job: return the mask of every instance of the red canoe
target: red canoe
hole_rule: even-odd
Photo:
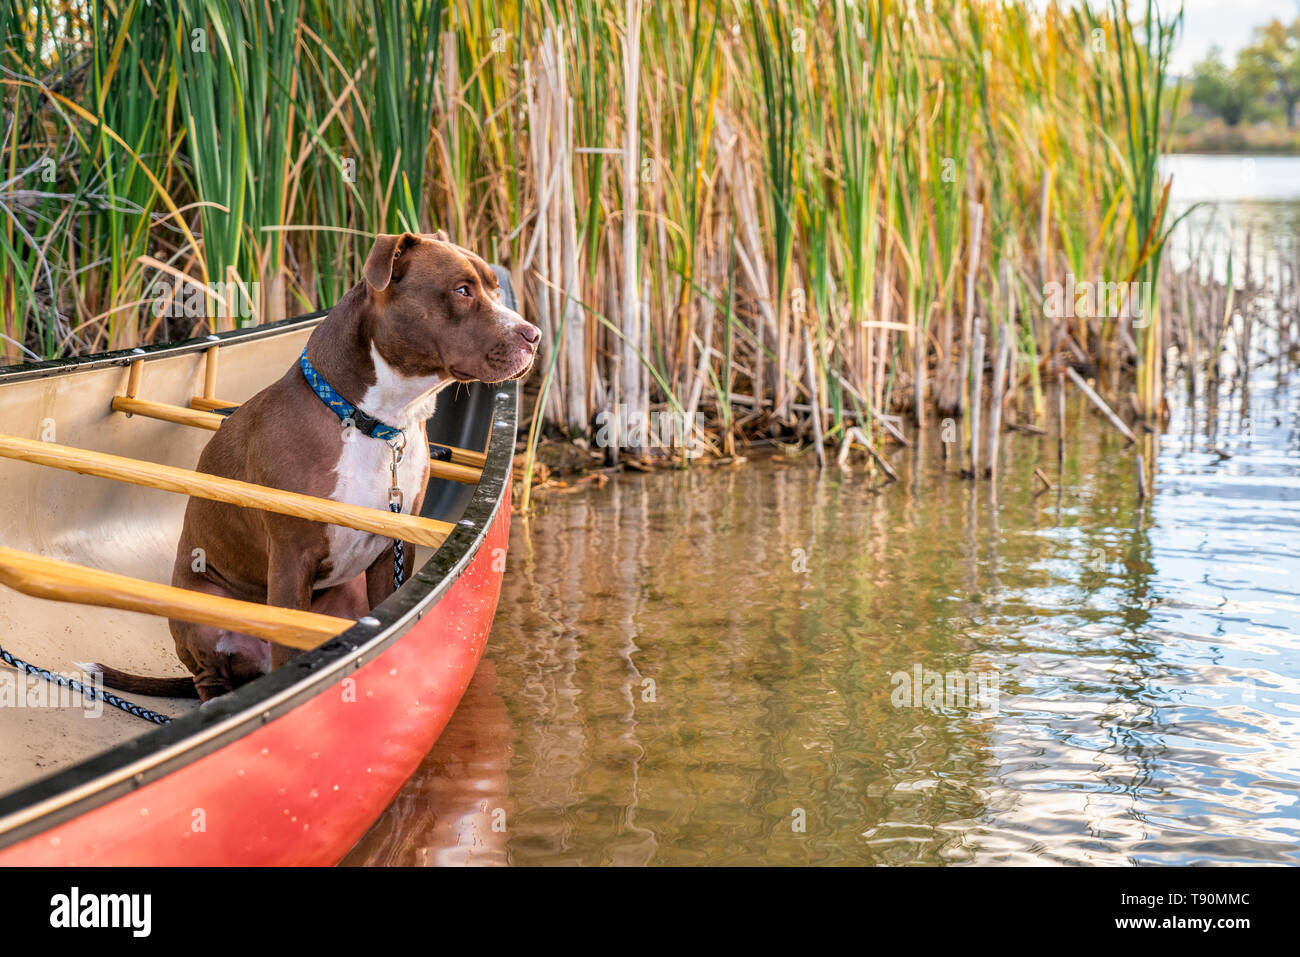
[[[510,511],[510,479],[517,415],[517,386],[479,384],[444,398],[429,425],[430,441],[455,448],[483,467],[477,484],[433,478],[422,514],[457,524],[440,548],[417,555],[418,573],[367,618],[280,669],[201,709],[190,701],[137,697],[138,705],[175,717],[164,727],[109,707],[101,708],[41,680],[0,665],[0,865],[327,865],[337,863],[385,809],[442,732],[474,673],[490,630],[504,573]],[[191,469],[209,433],[186,420],[189,411],[214,407],[211,398],[240,402],[282,373],[297,356],[319,315],[182,343],[0,370],[1,433]],[[185,497],[0,457],[0,547],[155,582],[167,582]],[[78,678],[76,661],[100,660],[130,671],[182,675],[164,620],[127,610],[53,601],[0,586],[0,646],[19,659]],[[144,399],[129,415],[112,407],[124,395]]]

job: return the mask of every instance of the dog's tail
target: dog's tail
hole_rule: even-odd
[[[149,696],[198,699],[199,695],[191,677],[161,678],[137,675],[121,671],[99,663],[78,663],[77,667],[89,675],[101,674],[105,686],[118,691]]]

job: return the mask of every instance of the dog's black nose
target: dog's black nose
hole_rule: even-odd
[[[524,323],[518,327],[518,331],[521,337],[530,345],[536,345],[541,337],[540,330],[528,323]]]

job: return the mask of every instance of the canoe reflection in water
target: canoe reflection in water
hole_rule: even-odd
[[[507,862],[507,828],[513,810],[508,797],[508,779],[512,734],[508,711],[499,691],[495,662],[485,657],[437,744],[387,811],[343,861],[341,866],[505,866]]]

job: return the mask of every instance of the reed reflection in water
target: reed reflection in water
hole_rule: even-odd
[[[516,518],[506,580],[485,666],[453,723],[470,737],[447,736],[352,862],[438,861],[476,835],[485,847],[471,856],[516,864],[858,864],[1300,862],[1300,639],[1300,533],[1300,382],[1292,370],[1267,369],[1242,390],[1179,406],[1170,430],[1133,450],[1072,398],[1063,481],[1053,493],[1035,495],[1034,465],[1055,473],[1055,438],[1007,433],[996,503],[989,483],[959,480],[944,461],[934,428],[918,449],[896,453],[901,483],[878,488],[861,465],[846,473],[775,461],[681,473],[621,476],[605,489],[548,499],[530,519]],[[974,673],[997,679],[995,709],[948,697],[922,707],[896,701],[896,673]],[[1152,499],[1138,506],[1135,452],[1158,462]],[[506,833],[483,831],[495,806],[507,809]]]

